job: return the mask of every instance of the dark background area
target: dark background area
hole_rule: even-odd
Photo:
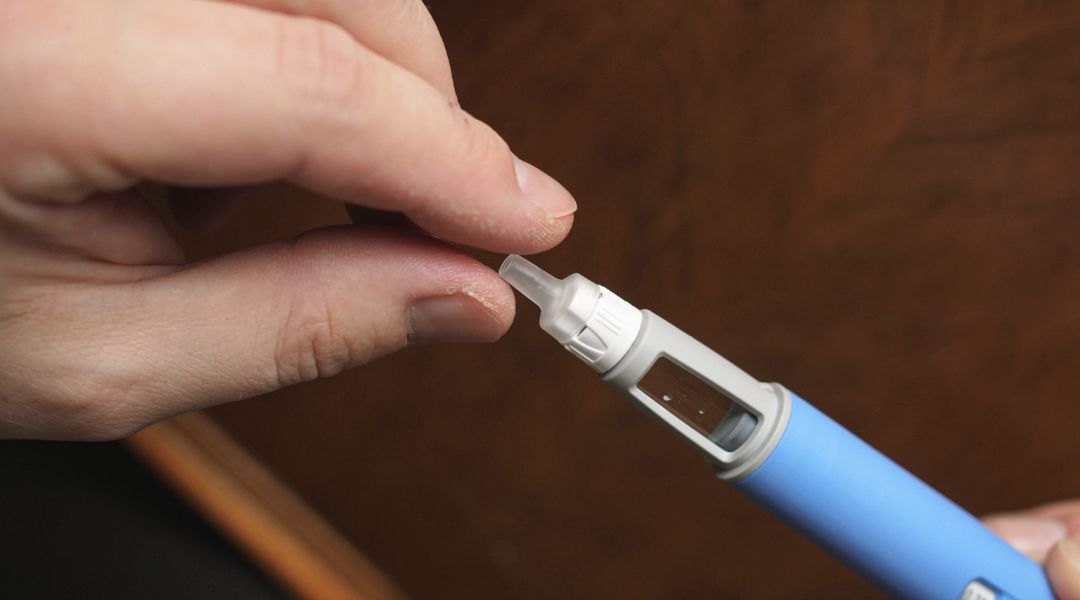
[[[575,194],[581,207],[568,242],[534,260],[557,275],[578,271],[682,327],[762,380],[782,382],[977,515],[1080,495],[1080,402],[1080,203],[1080,5],[1066,2],[677,2],[437,0],[431,7],[447,42],[462,104],[505,136],[517,154],[553,174]],[[293,487],[409,593],[420,598],[872,598],[870,586],[713,478],[701,457],[617,396],[537,328],[536,309],[522,304],[516,326],[498,345],[416,348],[347,374],[209,411],[211,415]],[[182,235],[192,259],[346,220],[342,207],[280,187],[269,190],[215,235]],[[89,465],[63,475],[91,485],[111,472]],[[18,552],[3,534],[5,551]]]
[[[431,4],[451,54],[462,105],[504,134],[516,152],[564,182],[581,204],[568,242],[534,260],[557,275],[578,271],[682,327],[762,380],[781,381],[977,515],[1079,495],[1080,270],[1080,5],[1054,2],[937,3],[843,2],[524,2],[443,0]],[[416,348],[342,376],[210,411],[212,416],[254,451],[410,593],[423,598],[849,598],[876,597],[868,585],[717,481],[698,455],[621,399],[538,329],[536,308],[521,304],[518,322],[506,338],[496,345]],[[345,220],[342,208],[280,188],[228,225],[225,236],[184,238],[194,257]]]
[[[0,598],[33,599],[85,598],[186,600],[198,598],[267,599],[288,598],[227,541],[166,488],[119,443],[0,442],[0,592]]]

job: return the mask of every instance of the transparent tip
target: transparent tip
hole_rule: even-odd
[[[539,325],[566,349],[599,372],[605,372],[613,367],[628,351],[640,330],[642,319],[642,312],[609,291],[576,272],[560,279],[554,277],[521,256],[509,255],[498,270],[501,277],[540,308]]]
[[[548,311],[559,299],[565,287],[564,281],[554,277],[528,260],[518,255],[509,255],[502,264],[499,270],[499,275],[513,287],[532,301],[543,311]]]

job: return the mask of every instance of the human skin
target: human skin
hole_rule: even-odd
[[[1060,600],[1080,600],[1080,499],[1047,504],[1033,509],[988,516],[985,521],[990,528],[1025,554],[1044,565],[1052,586]]]
[[[497,134],[459,108],[444,45],[423,3],[408,0],[0,0],[0,438],[114,439],[177,413],[256,395],[356,366],[417,342],[497,340],[514,318],[513,292],[492,271],[450,246],[449,242],[500,252],[532,253],[551,248],[568,234],[577,204],[560,184],[515,156]],[[223,218],[232,202],[211,189],[247,186],[285,180],[336,201],[404,214],[422,232],[355,226],[315,230],[296,238],[190,264],[166,227],[133,186],[142,181],[188,188],[173,198],[172,211],[181,223],[204,228]],[[1073,502],[990,518],[991,527],[1046,566],[1062,600],[1080,599],[1080,504]]]
[[[562,185],[514,156],[497,133],[459,108],[442,40],[423,3],[406,0],[241,0],[0,0],[0,346],[0,437],[111,440],[180,412],[256,395],[356,366],[401,348],[411,341],[494,341],[507,329],[515,313],[512,291],[492,271],[451,246],[449,242],[500,252],[534,253],[551,247],[567,236],[577,204]],[[162,221],[132,186],[143,181],[189,187],[245,186],[285,180],[329,198],[405,215],[428,235],[395,229],[349,226],[312,231],[296,238],[189,265]],[[191,200],[173,203],[185,223],[215,220],[229,200]]]

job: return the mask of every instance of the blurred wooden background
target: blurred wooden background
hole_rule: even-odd
[[[980,514],[1080,495],[1080,202],[1080,5],[1067,2],[688,2],[434,0],[430,5],[446,40],[463,106],[501,131],[517,153],[565,182],[581,206],[569,241],[535,260],[558,275],[579,271],[691,332],[761,379],[781,381],[966,507]],[[877,592],[713,478],[700,457],[616,395],[538,329],[536,308],[522,304],[514,330],[497,345],[413,349],[351,373],[208,412],[210,416],[279,475],[410,595],[420,598],[869,598]],[[278,187],[250,204],[218,234],[183,236],[194,258],[345,220],[343,208]]]

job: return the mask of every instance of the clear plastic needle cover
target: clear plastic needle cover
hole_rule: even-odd
[[[499,270],[500,277],[540,307],[540,326],[571,352],[598,371],[603,372],[612,367],[627,351],[639,331],[642,319],[640,311],[611,292],[576,273],[561,279],[554,277],[521,256],[509,255]]]
[[[523,257],[516,255],[509,255],[499,269],[499,275],[513,287],[528,298],[538,306],[542,312],[551,309],[562,294],[564,287],[564,282],[554,277]]]

